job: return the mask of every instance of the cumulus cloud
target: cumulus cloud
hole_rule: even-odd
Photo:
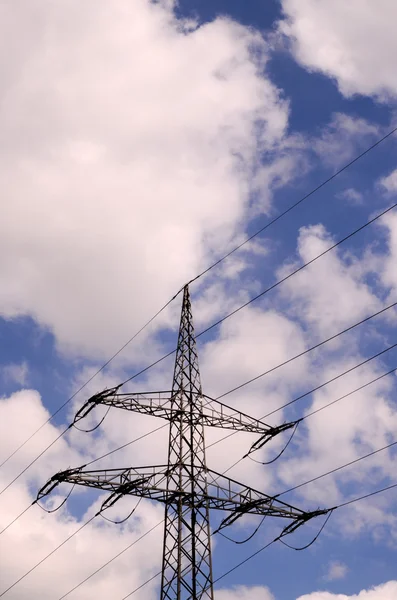
[[[1,3],[0,34],[3,58],[0,76],[3,100],[0,119],[3,152],[0,157],[0,182],[8,209],[1,220],[1,313],[6,319],[28,314],[53,332],[61,349],[93,356],[107,355],[137,328],[163,304],[182,284],[213,258],[213,253],[226,247],[240,227],[249,205],[250,185],[258,168],[258,152],[270,152],[283,141],[288,119],[288,105],[266,75],[267,47],[260,35],[223,17],[199,27],[176,19],[170,2],[119,0],[111,5],[104,0],[50,2],[45,0],[26,5],[22,1]],[[15,37],[21,41],[15,50]]]
[[[345,564],[338,561],[332,561],[328,567],[327,573],[324,578],[329,581],[333,581],[338,580],[345,578],[348,572],[348,568]]]
[[[13,394],[8,398],[2,398],[0,402],[0,431],[1,435],[0,448],[1,463],[18,447],[24,443],[33,433],[47,421],[50,416],[48,410],[44,407],[39,393],[34,390],[22,390]],[[29,443],[24,445],[14,458],[1,468],[1,481],[3,485],[1,489],[35,457],[51,444],[60,435],[60,430],[49,422]],[[80,454],[72,449],[64,437],[51,447],[41,460],[33,465],[21,480],[28,485],[40,485],[42,479],[53,474],[54,464],[58,464],[67,468],[72,462],[83,460]]]
[[[14,363],[7,364],[2,367],[0,367],[0,371],[5,381],[17,384],[21,386],[25,386],[28,383],[29,369],[28,365],[25,360],[24,362],[18,364]]]
[[[387,219],[387,221],[382,222],[387,232],[389,251],[387,255],[383,257],[383,261],[382,265],[381,274],[384,284],[390,292],[390,296],[393,298],[397,289],[397,271],[396,267],[397,255],[397,216],[394,214]]]
[[[397,582],[393,581],[388,582],[370,589],[361,591],[356,594],[350,595],[334,593],[323,591],[314,592],[297,597],[296,600],[394,600],[397,589]],[[274,600],[272,593],[265,587],[249,587],[239,586],[230,590],[221,590],[217,591],[217,600]]]
[[[344,405],[337,405],[307,421],[296,439],[294,455],[285,454],[283,463],[270,470],[250,461],[244,461],[229,475],[266,492],[277,492],[346,462],[387,443],[397,427],[395,411],[388,401],[394,384],[383,381],[372,388],[371,395],[361,393]],[[344,324],[349,304],[322,320],[320,308],[327,299],[308,284],[301,288],[299,299],[309,310],[302,310],[299,324],[290,317],[266,306],[246,308],[237,318],[224,321],[218,337],[204,345],[200,358],[205,392],[216,396],[302,351],[312,337],[323,336],[329,319],[335,327]],[[158,419],[130,414],[114,409],[109,414],[101,431],[93,436],[73,432],[52,447],[45,459],[41,460],[10,490],[2,496],[4,504],[2,523],[6,524],[29,503],[35,490],[56,470],[82,464],[162,424]],[[306,357],[275,377],[263,378],[226,399],[228,403],[246,412],[260,416],[288,400],[303,386],[326,379],[360,361],[361,355],[355,338],[343,346],[345,354],[340,355],[334,346],[332,365],[318,357]],[[38,524],[37,512],[29,519],[7,532],[7,542],[13,549],[8,558],[6,582],[11,582],[23,572],[16,559],[21,539],[27,534],[30,549],[31,526],[43,539],[43,545],[37,548],[37,558],[41,557],[82,523],[85,517],[94,513],[96,505],[89,494],[77,495],[78,511],[58,513]],[[374,485],[394,474],[392,456],[383,454],[351,470],[302,489],[293,504],[307,508],[332,504],[350,495],[350,485],[361,486],[366,493],[369,476]],[[0,402],[2,456],[11,451],[49,417],[36,392],[26,390]],[[343,516],[344,535],[355,535],[364,527],[383,536],[392,534],[396,529],[395,519],[388,509],[390,500],[386,496],[355,506],[346,526],[346,512]],[[127,466],[145,464],[163,464],[166,455],[167,431],[165,427],[156,437],[156,445],[150,436],[97,464],[92,468]],[[345,261],[343,255],[336,254],[327,267],[328,280],[322,282],[321,287],[342,281],[354,296],[355,307],[365,312],[367,303],[374,301],[369,290]],[[251,436],[238,435],[208,450],[208,465],[221,473],[244,454],[252,440]],[[6,485],[16,471],[21,469],[60,433],[60,428],[48,425],[41,436],[28,444],[2,472],[2,484]],[[374,365],[314,395],[307,410],[316,409],[379,373],[382,366]],[[150,545],[159,548],[146,570],[138,569],[131,574],[121,568],[120,597],[151,574],[160,561],[161,535],[155,533]],[[86,570],[79,553],[71,559],[66,548],[62,560],[76,566],[76,583],[110,557],[103,551],[94,551]],[[35,577],[25,583],[39,595],[50,598],[51,578],[45,590],[41,573],[52,568],[59,576],[61,589],[69,589],[71,582],[59,573],[61,568],[49,562]],[[318,251],[328,234],[323,228],[303,232],[313,244],[306,247],[301,239],[297,248],[304,258]],[[81,547],[85,553],[89,544],[110,544],[115,554],[117,534],[105,530],[111,537],[101,537],[102,529],[94,524],[92,534]],[[283,445],[277,440],[258,454],[258,458],[267,458]],[[208,430],[207,440],[208,446],[226,433]],[[234,600],[250,593],[245,587],[228,592]],[[104,572],[99,595],[111,585],[111,576]],[[149,379],[152,385],[165,376],[165,370]],[[133,519],[129,526],[142,532],[149,523],[145,521],[141,530]],[[33,561],[24,555],[22,566],[28,569]],[[284,421],[282,412],[272,417],[276,423]],[[270,594],[266,588],[255,588],[255,594]],[[141,518],[153,520],[142,506]],[[96,593],[98,583],[94,581],[89,584]],[[81,587],[81,597],[85,597],[88,588]],[[337,517],[332,520],[338,530],[340,524]],[[72,543],[69,553],[76,547]],[[101,387],[101,380],[94,385]]]
[[[338,194],[338,197],[344,200],[353,205],[359,205],[363,203],[363,194],[359,191],[354,188],[347,188],[342,192]]]
[[[243,586],[238,586],[229,590],[225,589],[216,590],[216,599],[219,600],[275,600],[273,595],[267,587],[261,586],[255,586],[251,587]]]
[[[374,96],[383,100],[397,96],[397,78],[394,62],[397,46],[393,24],[397,16],[397,7],[394,0],[381,0],[375,4],[369,1],[353,0],[347,4],[344,0],[336,0],[331,3],[326,0],[282,0],[284,19],[279,23],[280,30],[290,41],[293,54],[300,63],[309,70],[318,71],[336,80],[340,91],[347,96],[358,94]]]
[[[335,594],[330,592],[324,591],[315,592],[301,596],[296,600],[393,600],[397,592],[397,581],[390,581],[386,583],[367,590],[363,590],[356,594],[351,595],[341,594]]]
[[[381,187],[382,188],[391,195],[394,195],[397,191],[397,169],[395,170],[394,170],[386,176],[380,179],[379,183]]]
[[[298,138],[285,140],[289,106],[266,75],[267,46],[258,34],[223,17],[201,26],[175,19],[172,2],[86,0],[24,3],[10,0],[0,5],[0,40],[5,58],[0,66],[4,97],[0,121],[5,151],[0,154],[0,182],[9,207],[0,224],[1,275],[0,306],[5,319],[27,314],[54,333],[59,349],[96,358],[108,353],[125,341],[125,332],[138,327],[195,272],[212,259],[219,248],[229,247],[233,237],[242,238],[244,217],[269,210],[272,189],[288,182],[305,162]],[[216,397],[303,351],[308,344],[378,308],[379,300],[366,280],[369,266],[359,265],[343,252],[328,256],[319,269],[301,275],[277,297],[284,309],[267,304],[249,307],[223,324],[217,336],[202,344],[200,359],[205,393]],[[338,408],[306,423],[294,441],[295,455],[286,454],[284,466],[267,469],[250,461],[241,461],[230,476],[269,493],[322,472],[387,442],[396,427],[396,414],[389,401],[394,384],[384,383],[375,386],[371,398],[362,394],[344,410]],[[10,598],[54,598],[54,588],[64,593],[163,516],[160,508],[144,504],[121,531],[96,520],[10,594]],[[31,502],[37,488],[58,469],[78,466],[164,424],[160,420],[113,409],[94,436],[70,431],[0,497],[0,519],[3,527]],[[35,506],[0,538],[5,587],[94,514],[102,498],[80,491],[72,496],[70,507],[48,517]],[[317,356],[307,357],[224,398],[228,404],[259,417],[283,404],[305,386],[325,379],[363,358],[354,335],[343,347],[334,345],[332,366]],[[77,598],[122,597],[159,569],[162,533],[158,532],[73,594]],[[202,288],[195,302],[196,325],[200,327],[246,300],[259,283],[250,277],[245,291],[238,289],[250,253],[260,256],[270,251],[266,243],[255,242],[221,268],[221,279]],[[0,401],[0,462],[50,417],[37,391],[24,390]],[[361,142],[360,134],[371,137],[377,129],[363,121],[337,114],[313,148],[329,165],[346,150],[350,154]],[[393,474],[389,455],[345,477],[333,479],[297,497],[308,504],[345,498],[348,484],[361,484],[371,468],[374,482]],[[95,464],[95,468],[165,463],[167,436],[166,426],[154,438],[150,436]],[[60,426],[49,423],[0,471],[2,488],[61,433]],[[238,435],[208,449],[209,467],[221,472],[243,456],[254,439],[249,435]],[[297,261],[306,261],[332,243],[332,235],[320,224],[300,230]],[[354,534],[363,526],[396,528],[387,503],[379,500],[356,509]],[[297,412],[314,409],[380,371],[378,364],[319,394]],[[224,600],[274,599],[267,587],[241,587],[217,592]],[[172,375],[171,361],[145,378],[148,389],[169,389]],[[87,395],[119,381],[119,371],[102,375],[86,388]],[[139,345],[133,360],[141,362],[162,349],[154,341],[148,351]],[[258,453],[259,460],[272,457],[285,443],[279,438]],[[175,327],[180,307],[177,301],[159,324]],[[10,364],[8,372],[23,385],[24,371]],[[206,436],[209,447],[225,434],[211,429]],[[155,583],[140,592],[142,598],[156,597]],[[93,370],[85,366],[74,379],[83,381]],[[270,422],[279,424],[290,415],[279,411]],[[104,413],[98,407],[87,426],[95,424]],[[130,498],[117,509],[123,517]],[[393,257],[393,235],[391,229],[388,248]],[[258,157],[267,157],[267,165],[259,164]]]
[[[376,294],[367,283],[366,279],[365,258],[361,263],[361,268],[357,268],[356,263],[349,254],[338,248],[330,252],[288,281],[282,286],[281,295],[290,302],[291,309],[295,315],[309,323],[313,334],[316,330],[322,338],[334,333],[376,311],[380,306],[380,302]],[[301,228],[299,233],[297,249],[300,263],[307,263],[330,247],[336,241],[329,233],[321,223]],[[293,270],[293,265],[289,265],[281,269],[280,275],[285,275]]]
[[[337,113],[332,116],[330,121],[318,137],[313,139],[311,146],[321,159],[324,164],[336,168],[349,161],[352,156],[356,154],[369,144],[374,138],[379,136],[379,128],[376,124],[371,123],[364,119],[356,117],[343,113]]]

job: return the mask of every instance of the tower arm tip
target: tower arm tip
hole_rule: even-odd
[[[303,419],[298,419],[298,420],[285,423],[277,426],[271,427],[268,431],[252,444],[249,450],[243,457],[244,458],[248,457],[252,453],[262,448],[265,444],[278,435],[283,432],[293,428],[297,426]]]
[[[101,403],[103,399],[116,394],[122,384],[109,389],[107,388],[101,392],[99,392],[90,397],[85,403],[77,412],[74,418],[73,423],[74,424],[78,422],[87,416],[93,409],[97,405]]]
[[[84,466],[84,465],[75,469],[68,469],[57,473],[50,478],[42,487],[38,492],[36,498],[36,502],[51,493],[58,485],[64,481],[66,481],[69,476],[75,474],[79,473]]]

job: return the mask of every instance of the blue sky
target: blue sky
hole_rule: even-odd
[[[87,0],[83,8],[74,0],[51,6],[44,0],[29,5],[9,0],[1,9],[0,25],[6,59],[0,66],[0,87],[2,91],[0,173],[2,190],[0,325],[0,463],[32,434],[189,279],[274,218],[393,128],[397,93],[393,23],[397,14],[393,1],[382,0],[382,11],[367,3],[320,0],[173,2]],[[204,393],[216,397],[396,301],[397,218],[393,211],[199,339]],[[392,136],[191,287],[197,332],[212,324],[394,203],[397,191],[396,138]],[[313,547],[298,553],[277,543],[221,581],[216,588],[216,600],[390,600],[396,596],[395,563],[397,532],[395,489],[336,512]],[[285,454],[269,468],[245,459],[229,475],[268,493],[278,493],[393,442],[397,423],[395,375],[391,375],[304,422]],[[396,313],[391,311],[223,399],[226,403],[259,417],[396,342]],[[162,518],[162,508],[144,503],[123,528],[98,520],[5,595],[11,598],[57,599]],[[56,443],[0,496],[1,530],[31,502],[37,489],[57,470],[83,464],[159,426],[158,420],[113,410],[94,434],[72,431]],[[90,394],[124,380],[174,348],[181,300],[180,296],[0,470],[1,490],[56,438]],[[80,489],[60,511],[47,516],[36,507],[0,536],[1,578],[7,588],[96,511],[105,497]],[[335,505],[395,482],[395,450],[389,450],[285,496],[285,501],[306,509]],[[120,599],[155,573],[161,561],[160,529],[69,596]],[[397,350],[392,351],[270,418],[275,424],[304,415],[397,366]],[[249,543],[238,546],[215,535],[213,557],[215,579],[273,538],[281,527],[268,519]],[[127,448],[98,463],[98,468],[164,463],[166,447],[166,429]],[[243,435],[208,449],[208,464],[221,473],[243,455],[253,438]],[[172,358],[131,382],[129,390],[167,389],[171,386]],[[286,540],[293,545],[306,545],[322,525],[320,518]],[[258,521],[245,520],[226,532],[234,539],[244,539]],[[264,462],[280,451],[288,437],[274,441],[254,456]],[[111,516],[125,516],[136,500],[126,498]],[[134,597],[158,598],[156,581]],[[99,408],[84,425],[93,426],[104,412]],[[223,435],[207,431],[209,445]]]

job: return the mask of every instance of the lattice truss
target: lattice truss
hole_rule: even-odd
[[[162,465],[103,470],[87,470],[83,467],[68,470],[55,474],[40,491],[38,498],[44,497],[63,481],[107,491],[111,493],[103,505],[103,509],[113,504],[121,497],[128,494],[162,502],[165,506],[162,575],[160,600],[189,600],[214,599],[213,593],[209,511],[213,509],[230,512],[219,528],[227,526],[246,513],[283,518],[289,521],[283,530],[282,535],[292,532],[303,523],[325,511],[305,512],[207,468],[205,456],[204,426],[209,426],[253,433],[260,436],[252,445],[249,452],[254,451],[280,433],[295,426],[296,421],[273,427],[207,396],[202,393],[189,290],[187,285],[184,289],[182,309],[174,371],[172,390],[152,393],[119,393],[120,385],[91,397],[76,415],[75,422],[84,418],[99,404],[163,418],[170,422],[169,431],[168,460],[166,465]]]

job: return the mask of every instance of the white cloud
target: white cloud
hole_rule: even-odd
[[[386,583],[367,590],[363,590],[357,594],[350,595],[334,593],[323,591],[314,592],[300,596],[295,600],[394,600],[397,592],[397,582],[390,581]],[[252,587],[239,586],[230,590],[217,590],[216,595],[217,600],[274,600],[274,597],[269,590],[265,587],[256,586]]]
[[[312,140],[311,146],[326,165],[336,168],[347,162],[356,154],[370,143],[374,138],[379,136],[379,127],[361,118],[356,117],[343,113],[335,113],[326,127],[322,130],[320,135]]]
[[[355,402],[345,405],[344,410],[324,411],[314,424],[311,420],[307,436],[274,472],[245,460],[229,475],[266,492],[280,490],[281,484],[298,483],[359,455],[363,448],[379,447],[396,430],[396,417],[387,403],[388,385],[378,385],[369,396],[361,395]],[[250,307],[241,313],[240,319],[226,321],[221,329],[220,337],[204,347],[201,357],[204,391],[211,394],[222,392],[297,353],[305,347],[305,338],[300,327],[276,311]],[[15,589],[15,598],[22,600],[33,595],[49,599],[54,597],[53,589],[66,591],[103,563],[131,541],[131,533],[142,533],[152,525],[162,512],[142,506],[138,514],[122,532],[96,524],[86,530],[34,573]],[[59,442],[15,485],[1,496],[1,525],[6,524],[32,500],[31,493],[58,469],[78,465],[162,424],[160,420],[112,410],[98,436],[73,433]],[[6,575],[1,581],[11,582],[65,538],[94,510],[87,495],[81,493],[77,497],[79,517],[63,512],[40,519],[36,510],[22,519],[0,538],[7,548]],[[273,378],[266,378],[228,398],[228,403],[259,416],[284,402],[303,384],[315,376],[322,379],[349,366],[345,358],[328,370],[306,359]],[[118,586],[113,595],[120,598],[156,571],[161,559],[161,532],[158,532],[99,576],[80,588],[75,597],[85,598],[89,594],[99,598],[107,596],[116,576]],[[36,392],[23,391],[1,402],[1,456],[12,450],[48,417]],[[345,482],[365,486],[370,472],[373,483],[380,477],[394,475],[393,463],[382,454],[366,468],[356,468],[339,479],[324,480],[320,486],[304,488],[299,500],[292,503],[298,506],[327,505],[332,499],[344,497],[342,486]],[[158,463],[164,464],[167,436],[166,427],[156,438],[155,445],[151,436],[91,467],[96,468]],[[381,527],[388,527],[389,532],[382,532],[382,539],[395,529],[392,516],[388,516],[388,500],[385,496],[356,509],[346,528],[346,512],[343,516],[344,535],[357,535],[362,527],[381,533]],[[208,465],[219,472],[228,467],[246,451],[251,436],[237,435],[208,453]],[[38,439],[34,440],[9,463],[9,470],[1,472],[3,485],[58,435],[60,430],[48,424]],[[314,396],[312,408],[361,383],[364,374],[360,373],[328,391]],[[251,598],[249,588],[238,588],[230,592],[221,590],[233,600]],[[259,456],[273,455],[282,442],[276,441]],[[271,596],[266,588],[256,587],[253,592],[259,598]],[[152,591],[142,591],[142,598],[155,598],[157,593],[153,586]],[[117,505],[118,515],[125,516],[130,505]],[[26,539],[27,553],[21,557],[21,541]],[[338,529],[340,524],[337,517],[330,522]],[[208,429],[207,444],[215,439]],[[281,413],[274,417],[276,422],[283,422]],[[57,504],[63,497],[63,491],[55,499]],[[89,559],[81,559],[92,548]],[[350,355],[353,364],[359,356]],[[366,375],[378,372],[368,368]],[[137,557],[131,570],[131,557]],[[247,526],[248,519],[239,526]],[[378,469],[373,477],[373,467]]]
[[[22,390],[13,394],[8,398],[0,398],[0,464],[4,461],[12,452],[22,444],[40,427],[46,422],[50,416],[48,410],[43,406],[39,392],[32,390]],[[20,484],[36,487],[41,486],[45,479],[53,475],[55,471],[83,462],[83,456],[68,444],[67,436],[63,436],[56,444],[52,445],[42,458],[31,466],[25,474],[18,480]],[[59,436],[61,429],[48,422],[41,430],[40,433],[22,447],[16,455],[1,468],[1,490],[24,468]],[[12,496],[13,486],[3,495]]]
[[[397,288],[397,271],[396,267],[397,261],[397,216],[394,214],[389,214],[387,220],[383,220],[383,224],[386,228],[388,240],[389,252],[383,258],[381,274],[384,284],[390,291],[390,295],[393,299]]]
[[[3,152],[0,157],[0,182],[8,209],[0,224],[1,278],[1,315],[7,318],[28,314],[53,331],[61,347],[95,356],[109,355],[188,279],[213,258],[213,252],[221,250],[240,229],[248,206],[250,186],[257,169],[257,153],[281,146],[288,119],[288,107],[275,86],[263,75],[268,49],[258,33],[223,18],[188,31],[173,15],[171,3],[121,0],[111,4],[103,0],[44,2],[29,4],[11,1],[1,3],[0,36],[4,61],[0,64],[3,101],[0,119]],[[15,36],[21,41],[15,51]]]
[[[48,599],[60,596],[161,520],[163,516],[162,507],[143,504],[134,516],[122,527],[108,524],[99,517],[77,535],[10,592],[8,597],[21,599],[34,596]],[[84,495],[78,487],[73,495],[77,517],[71,514],[66,507],[53,514],[47,515],[37,507],[33,507],[0,536],[0,578],[2,591],[50,552],[84,523],[100,507],[100,498],[90,508]],[[100,599],[108,597],[121,598],[157,571],[161,557],[161,526],[154,532],[83,586],[74,592],[74,598],[86,598],[88,594]],[[56,471],[81,464],[87,459],[87,454],[79,453],[65,437],[60,440],[10,488],[0,495],[0,532],[7,525],[32,502],[38,488]],[[36,391],[25,390],[0,401],[0,456],[1,460],[33,431],[46,420],[47,414]],[[60,429],[48,424],[39,435],[0,470],[0,491],[27,464],[60,433]],[[112,518],[126,516],[136,499],[128,498],[107,515]],[[50,498],[51,507],[58,506],[68,491],[60,488]],[[156,597],[155,582],[142,591],[140,598]]]
[[[397,6],[394,0],[380,0],[375,3],[368,0],[351,0],[348,4],[343,0],[282,0],[282,7],[285,17],[280,24],[280,31],[289,38],[294,56],[307,69],[321,72],[336,80],[343,95],[350,96],[357,93],[377,97],[384,100],[397,95],[397,78],[394,61],[397,50],[397,42],[394,29],[394,23],[397,17]]]
[[[381,306],[378,298],[368,285],[366,281],[365,257],[360,262],[362,268],[357,268],[356,263],[349,254],[342,249],[338,248],[327,254],[292,278],[285,282],[280,292],[283,298],[287,299],[294,315],[310,324],[311,334],[317,333],[321,339],[337,332],[347,326],[376,311]],[[280,275],[285,275],[293,270],[294,266],[308,262],[331,246],[336,242],[321,223],[301,228],[298,237],[298,253],[300,261],[297,265],[289,265],[280,270]]]
[[[333,581],[343,579],[345,578],[348,572],[348,568],[345,564],[338,561],[332,561],[328,566],[328,571],[324,578],[329,581]]]
[[[88,0],[82,5],[77,0],[26,4],[17,1],[1,3],[0,38],[7,61],[1,65],[5,99],[0,120],[5,151],[0,157],[0,180],[9,208],[0,225],[0,249],[2,253],[0,301],[5,318],[26,313],[54,332],[60,347],[97,357],[114,349],[192,274],[214,257],[216,249],[229,246],[234,234],[241,238],[243,218],[257,210],[269,211],[270,189],[286,183],[305,162],[299,139],[284,141],[289,107],[265,75],[267,48],[256,33],[222,18],[196,29],[175,20],[170,2]],[[294,277],[294,286],[285,286],[284,304],[296,308],[284,314],[268,305],[248,308],[222,325],[219,336],[205,345],[201,354],[204,393],[220,394],[304,350],[311,339],[321,337],[377,308],[379,301],[364,279],[369,267],[342,253],[328,256],[319,269]],[[296,439],[296,453],[281,468],[267,469],[245,460],[230,475],[265,491],[315,475],[382,444],[396,429],[396,416],[388,402],[392,383],[375,386],[371,400],[363,394],[346,409],[320,413]],[[164,423],[159,420],[111,409],[103,427],[94,436],[71,432],[51,448],[1,499],[1,524],[6,524],[31,501],[33,491],[58,469],[79,465]],[[122,531],[94,523],[12,592],[9,597],[54,599],[54,589],[66,591],[131,540],[131,533],[140,533],[152,525],[163,511],[145,505]],[[73,509],[46,517],[34,509],[1,537],[5,586],[74,530],[93,509],[92,497],[80,491]],[[227,403],[259,416],[277,407],[310,382],[321,380],[360,360],[359,340],[352,336],[342,350],[334,344],[334,365],[309,356],[225,399]],[[74,594],[76,598],[121,597],[159,568],[161,537],[159,532]],[[36,391],[26,390],[0,401],[0,457],[6,457],[50,416]],[[248,297],[246,291],[234,293],[248,260],[246,252],[222,268],[222,284],[211,283],[197,300],[197,323],[204,324]],[[314,150],[331,163],[348,147],[350,154],[360,141],[359,134],[373,135],[373,126],[340,114],[336,116]],[[165,427],[153,442],[151,435],[105,460],[108,467],[165,462],[167,435]],[[0,474],[3,487],[61,432],[50,423],[11,460]],[[221,472],[242,456],[254,437],[237,435],[208,452],[208,466]],[[361,484],[369,471],[362,468],[301,494],[307,502],[345,497],[344,483]],[[387,515],[388,502],[377,500],[356,511],[351,536],[365,526],[395,528],[393,517]],[[298,243],[299,260],[306,261],[333,241],[322,225],[302,229]],[[218,592],[233,600],[273,598],[267,588],[238,588]],[[363,372],[312,398],[312,409],[358,383]],[[163,367],[148,377],[149,388],[170,387],[172,372]],[[115,371],[95,380],[85,392],[95,391],[120,379]],[[392,462],[379,457],[371,463],[378,477],[392,474]],[[260,458],[272,457],[284,442],[278,439],[258,453]],[[144,360],[161,349],[137,345],[135,359]],[[264,192],[254,207],[248,205],[251,186]],[[281,155],[265,166],[257,165],[258,155],[272,156],[275,149]],[[163,322],[175,324],[180,302],[176,302]],[[206,442],[216,441],[226,433],[210,431]],[[249,252],[264,253],[267,245],[253,244]],[[379,373],[379,365],[364,371],[367,376]],[[278,412],[270,422],[281,423],[285,416]],[[91,417],[94,424],[102,414],[99,408]],[[140,597],[158,596],[145,588]],[[248,287],[254,289],[259,283],[251,278]]]
[[[396,439],[397,414],[392,400],[396,387],[395,376],[380,380],[308,418],[298,432],[294,453],[287,454],[277,470],[282,489],[288,489],[346,464],[383,447]],[[362,495],[377,488],[383,487],[386,479],[394,484],[393,449],[379,453],[365,460],[298,489],[295,493],[305,500],[307,504],[329,507],[336,505],[348,498]],[[391,494],[377,497],[336,512],[332,520],[342,535],[350,536],[369,526],[374,535],[385,535],[384,526],[388,523],[389,531],[387,535],[396,536],[397,521],[392,510],[388,507],[394,506],[395,497]],[[310,403],[303,412],[308,414],[323,407],[374,379],[387,370],[383,365],[369,363],[316,392],[312,395]],[[345,357],[346,345],[339,358],[334,355],[331,362],[330,356],[312,363],[313,383],[317,385],[361,362],[363,357],[348,350],[349,358]]]
[[[363,194],[359,191],[354,188],[347,188],[342,192],[338,194],[338,197],[345,200],[349,203],[353,205],[358,205],[362,204],[363,200]]]
[[[216,600],[275,600],[273,594],[269,590],[269,589],[263,586],[254,586],[250,587],[244,586],[236,586],[235,588],[229,589],[221,589],[215,591]]]
[[[379,183],[382,188],[387,192],[389,192],[392,196],[397,190],[397,169],[393,171],[388,175],[380,179]]]
[[[26,362],[23,362],[19,364],[14,363],[3,365],[5,366],[0,367],[0,370],[5,381],[15,383],[21,386],[27,385],[29,373],[29,368]]]
[[[296,600],[394,600],[397,593],[397,581],[391,581],[368,590],[362,590],[357,594],[349,595],[333,593],[325,591],[314,592],[301,596]]]
[[[294,451],[285,453],[274,474],[279,491],[292,487],[380,448],[395,440],[397,415],[393,401],[396,385],[395,377],[391,375],[308,418],[299,428],[294,440]],[[284,284],[279,293],[287,314],[298,320],[305,332],[306,348],[334,334],[375,311],[382,304],[374,290],[366,283],[375,263],[364,255],[359,258],[346,251],[340,250],[328,254],[319,261]],[[384,349],[388,344],[385,335],[375,331],[381,320],[369,329],[364,326],[345,335],[307,356],[308,364],[303,378],[287,394],[287,400],[330,379],[363,361],[371,352],[361,350],[362,342],[378,339]],[[394,482],[393,453],[383,452],[367,460],[297,490],[295,494],[305,501],[305,505],[332,506],[352,496],[352,489],[364,493],[369,490],[364,483],[371,481],[374,486],[383,487],[385,479]],[[374,536],[397,535],[397,522],[390,509],[394,501],[391,495],[382,497],[338,511],[332,519],[336,528],[343,526],[343,534],[350,536],[369,526]],[[379,376],[389,369],[383,363],[374,361],[325,387],[295,405],[295,415],[307,414],[317,410]],[[332,239],[322,225],[302,228],[298,239],[298,252],[301,263],[306,262],[332,244]],[[382,270],[388,263],[390,253],[384,252]],[[281,270],[281,275],[291,271],[291,264]],[[351,514],[346,524],[346,510]],[[289,356],[295,355],[290,349]]]

